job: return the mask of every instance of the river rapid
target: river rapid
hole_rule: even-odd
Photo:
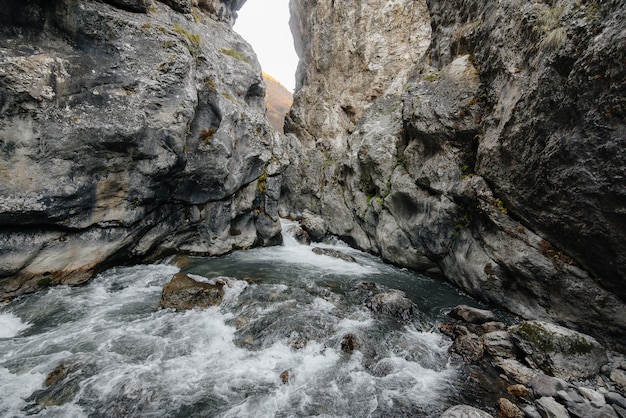
[[[339,241],[313,245],[339,250],[356,258],[356,264],[315,253],[286,234],[283,246],[235,252],[223,257],[178,259],[177,267],[169,263],[113,268],[80,287],[57,286],[12,301],[0,308],[0,416],[99,417],[433,417],[462,400],[467,374],[447,353],[451,341],[436,330],[448,311],[457,304],[482,305],[443,282],[383,263],[377,258],[347,247]],[[222,306],[182,312],[158,308],[162,287],[181,269],[197,280],[210,282],[221,276],[229,277]],[[379,291],[401,289],[414,302],[414,314],[409,321],[369,310],[366,303],[374,287]]]

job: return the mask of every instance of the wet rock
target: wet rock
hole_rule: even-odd
[[[293,374],[291,370],[284,370],[280,375],[281,382],[284,384],[289,384],[293,379]]]
[[[313,241],[318,242],[322,241],[327,234],[327,227],[326,223],[322,217],[314,214],[308,211],[304,211],[301,222],[303,229],[306,230]]]
[[[458,336],[453,342],[450,348],[450,351],[458,354],[467,362],[472,363],[477,361],[483,357],[484,353],[484,347],[480,337],[472,333]]]
[[[378,294],[373,296],[365,305],[374,312],[388,314],[408,321],[413,316],[413,304],[411,300],[407,298],[403,291],[395,290]]]
[[[542,417],[547,418],[569,418],[570,416],[566,408],[562,405],[555,401],[555,399],[551,397],[542,397],[536,401],[536,406]]]
[[[529,385],[532,390],[534,395],[536,398],[547,397],[553,397],[557,396],[557,392],[568,388],[568,383],[560,379],[543,374],[539,374],[534,377],[530,381]]]
[[[65,363],[61,363],[51,372],[49,373],[44,382],[44,386],[50,386],[66,378],[71,371],[69,367]]]
[[[358,348],[359,344],[358,340],[355,334],[350,333],[345,335],[344,336],[341,343],[341,350],[346,353],[348,354],[352,354],[356,348]]]
[[[507,358],[516,358],[517,351],[518,351],[512,340],[511,335],[506,331],[495,331],[483,334],[481,338],[487,352],[493,356]]]
[[[293,338],[289,340],[289,343],[290,347],[294,350],[300,350],[306,348],[308,342],[306,338],[298,337],[297,338]]]
[[[339,259],[349,262],[356,262],[356,259],[353,257],[340,251],[328,248],[314,247],[312,251],[318,255],[323,255],[328,256]]]
[[[492,418],[494,417],[490,414],[477,408],[466,405],[457,405],[447,409],[439,418]]]
[[[519,408],[519,407],[509,400],[505,398],[500,398],[497,403],[499,411],[499,417],[506,418],[524,418],[524,414]]]
[[[514,396],[523,398],[527,398],[529,397],[531,393],[529,389],[529,388],[524,385],[520,384],[515,384],[513,385],[509,385],[507,388],[507,392]]]
[[[486,322],[492,321],[496,318],[492,311],[475,308],[465,305],[459,305],[453,308],[449,314],[451,317],[462,320],[469,323],[476,324],[482,324]]]
[[[163,288],[160,306],[163,308],[172,308],[178,311],[198,308],[203,309],[221,304],[224,294],[223,286],[196,281],[180,271]]]
[[[548,374],[567,380],[581,378],[588,378],[599,374],[601,367],[608,362],[606,351],[595,339],[589,336],[557,325],[539,321],[527,321],[519,325],[511,327],[510,331],[517,345],[527,355],[527,361],[531,361]]]

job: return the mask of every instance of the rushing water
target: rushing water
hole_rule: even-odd
[[[450,308],[460,303],[477,304],[445,283],[382,263],[376,258],[341,245],[324,245],[354,256],[357,264],[311,253],[311,247],[298,245],[287,235],[284,246],[243,251],[219,258],[187,258],[181,268],[165,264],[117,268],[105,272],[83,287],[56,287],[15,300],[0,309],[0,416],[95,417],[135,416],[156,417],[436,417],[458,399],[463,373],[448,360],[449,340],[434,330]],[[181,312],[158,309],[162,287],[180,268],[196,279],[209,281],[221,275],[230,277],[221,307]],[[365,305],[374,290],[362,283],[377,283],[377,292],[400,288],[415,304],[415,313],[409,321],[371,312]],[[351,354],[341,347],[348,334],[357,345]]]

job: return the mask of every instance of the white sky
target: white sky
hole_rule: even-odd
[[[264,71],[280,81],[285,87],[293,92],[295,85],[295,74],[298,62],[298,58],[293,45],[293,40],[289,26],[289,0],[247,0],[238,14],[234,29],[252,45]]]

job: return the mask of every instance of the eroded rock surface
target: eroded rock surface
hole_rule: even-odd
[[[520,0],[481,3],[446,0],[380,2],[294,1],[290,2],[297,50],[301,58],[294,106],[286,124],[291,160],[283,186],[282,214],[304,219],[307,210],[324,219],[328,233],[394,263],[421,270],[438,272],[476,297],[499,304],[528,319],[551,319],[624,346],[626,324],[623,279],[626,267],[626,190],[623,186],[625,175],[626,125],[624,117],[626,80],[622,51],[626,48],[624,1],[527,3]]]
[[[0,11],[0,262],[0,297],[9,297],[57,283],[80,283],[111,264],[155,259],[173,252],[216,255],[258,244],[268,244],[280,239],[277,206],[281,181],[276,175],[281,168],[280,137],[273,135],[265,117],[264,88],[259,65],[250,46],[229,27],[243,1],[220,0],[149,2],[142,0],[78,1],[8,0]]]

